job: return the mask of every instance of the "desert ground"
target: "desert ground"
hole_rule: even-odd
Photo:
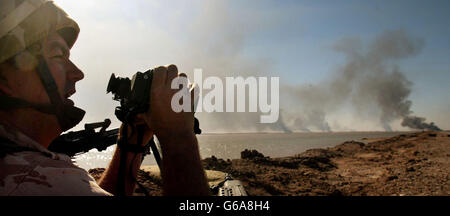
[[[441,132],[421,132],[407,133],[392,137],[376,139],[363,139],[363,142],[355,141],[348,141],[331,148],[321,149],[313,149],[289,157],[271,158],[263,155],[256,150],[244,150],[241,154],[241,159],[225,160],[213,156],[202,160],[211,186],[216,185],[224,179],[225,173],[229,173],[232,177],[241,181],[250,196],[438,196],[450,196],[449,178],[450,168],[450,131]],[[138,181],[152,197],[162,195],[162,183],[157,166],[142,166],[138,174]],[[94,178],[98,179],[104,169],[99,168],[88,170]],[[143,195],[143,189],[137,186],[135,195]]]

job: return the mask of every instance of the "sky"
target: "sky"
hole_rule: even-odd
[[[278,76],[282,85],[294,86],[317,85],[333,76],[339,68],[346,64],[346,56],[334,49],[336,43],[345,38],[357,38],[365,48],[383,32],[400,30],[415,38],[423,39],[424,45],[419,54],[396,60],[395,64],[412,84],[408,99],[412,101],[411,109],[415,115],[423,117],[444,129],[450,129],[450,40],[450,1],[429,1],[398,0],[374,1],[349,0],[335,1],[197,1],[95,0],[55,0],[82,28],[79,37],[71,52],[71,59],[85,74],[85,79],[77,83],[77,92],[73,97],[76,105],[88,111],[85,118],[75,129],[81,129],[84,123],[100,121],[106,118],[113,120],[113,126],[120,124],[114,117],[114,107],[118,105],[106,91],[106,86],[111,74],[131,77],[136,71],[143,71],[159,65],[176,64],[180,71],[192,76],[194,68],[203,68],[207,75],[236,76]],[[352,109],[344,106],[337,112],[331,113],[326,116],[333,130],[382,130],[381,126],[371,119],[353,118]],[[216,131],[218,124],[209,123],[207,115],[202,113],[199,118],[208,131]],[[394,130],[403,130],[398,120],[391,123]],[[335,128],[333,122],[340,122]]]

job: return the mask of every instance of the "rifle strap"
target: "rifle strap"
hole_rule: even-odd
[[[117,144],[121,151],[137,153],[144,153],[146,152],[148,147],[146,146],[142,146],[142,144],[144,129],[143,127],[137,127],[138,138],[137,143],[138,144],[129,144],[125,137],[126,136],[121,136],[121,138],[119,139]]]

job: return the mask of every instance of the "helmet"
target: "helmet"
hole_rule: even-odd
[[[75,42],[78,36],[80,30],[78,24],[73,20],[60,8],[53,3],[53,1],[45,0],[1,0],[0,5],[0,63],[1,63],[27,48],[29,46],[47,37],[50,32],[57,31],[65,40],[68,46],[71,48]]]
[[[13,57],[35,43],[45,38],[50,34],[56,31],[66,42],[70,49],[77,39],[80,29],[76,22],[69,18],[67,14],[53,3],[53,1],[43,0],[1,0],[0,5],[0,64]],[[31,108],[43,113],[55,115],[62,130],[65,131],[73,127],[81,121],[85,114],[84,110],[70,105],[64,104],[58,93],[58,88],[50,71],[47,64],[42,55],[36,55],[39,62],[36,70],[47,93],[50,99],[51,104],[39,104],[33,103],[17,98],[6,95],[0,95],[0,110],[8,110],[20,108]]]

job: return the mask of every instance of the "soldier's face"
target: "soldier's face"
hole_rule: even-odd
[[[64,102],[74,105],[73,101],[68,98],[76,92],[75,83],[84,78],[84,74],[75,65],[70,59],[70,50],[65,41],[60,35],[55,33],[49,36],[46,41],[43,42],[43,53],[46,60],[49,68],[57,84],[60,95],[63,99]]]
[[[65,103],[73,104],[74,103],[68,98],[76,92],[75,83],[80,80],[83,79],[84,75],[70,60],[70,51],[64,39],[58,34],[54,33],[41,42],[41,50],[56,83],[58,87],[59,94]],[[49,104],[50,100],[43,86],[37,73],[34,69],[26,69],[27,67],[19,67],[19,70],[8,74],[9,93],[13,96],[32,102],[40,104]]]

